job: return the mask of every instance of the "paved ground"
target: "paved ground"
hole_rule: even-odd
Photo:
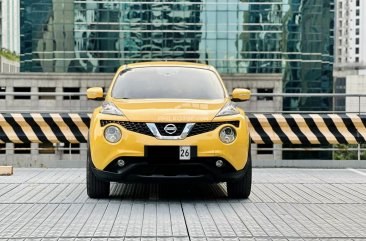
[[[108,240],[156,240],[173,241],[204,240],[358,240],[366,240],[366,170],[320,170],[298,169],[255,169],[253,191],[249,200],[227,200],[225,185],[113,185],[111,199],[99,201],[88,199],[85,189],[84,169],[16,169],[13,177],[0,177],[0,240]]]

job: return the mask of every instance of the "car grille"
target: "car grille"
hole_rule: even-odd
[[[146,123],[140,122],[119,121],[111,120],[101,120],[100,123],[102,127],[108,124],[112,123],[117,124],[122,126],[126,129],[130,131],[150,136],[155,136],[151,132]],[[230,124],[236,126],[234,127],[239,127],[240,123],[239,121],[230,121],[226,122],[209,122],[195,123],[195,124],[188,135],[188,137],[197,135],[212,131],[222,125],[226,124]],[[164,131],[164,127],[169,123],[155,123],[161,135],[166,136],[178,136],[182,134],[183,130],[187,123],[171,123],[177,126],[177,132],[172,135],[170,135]]]
[[[155,136],[151,132],[146,123],[140,122],[119,121],[107,120],[101,120],[101,125],[102,127],[110,123],[113,123],[118,124],[122,126],[126,129],[130,131],[135,132],[146,135],[151,136]]]
[[[180,136],[182,133],[186,125],[186,123],[172,123],[173,124],[177,127],[177,131],[175,133],[171,134],[167,133],[164,129],[166,125],[171,124],[171,123],[155,123],[156,126],[159,132],[162,136]]]
[[[230,124],[236,126],[234,127],[239,127],[240,122],[238,121],[231,121],[227,122],[220,122],[202,123],[196,123],[190,132],[188,136],[192,136],[196,135],[201,134],[215,130],[218,127],[225,124]]]

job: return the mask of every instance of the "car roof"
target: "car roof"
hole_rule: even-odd
[[[132,68],[148,67],[157,66],[163,67],[168,66],[183,67],[198,68],[205,69],[209,69],[212,67],[210,66],[205,64],[189,62],[168,61],[167,61],[154,61],[150,62],[142,62],[129,64],[121,67],[122,69],[123,67]]]

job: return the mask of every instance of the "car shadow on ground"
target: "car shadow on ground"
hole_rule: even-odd
[[[208,184],[186,183],[182,184],[181,183],[177,184],[111,184],[111,190],[110,199],[137,200],[156,200],[165,201],[184,200],[188,201],[193,200],[207,200],[222,199],[227,198],[226,186],[223,184]]]

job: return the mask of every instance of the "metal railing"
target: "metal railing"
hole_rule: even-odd
[[[349,111],[345,110],[341,111],[331,110],[291,110],[287,111],[281,110],[277,110],[265,111],[265,113],[276,113],[285,114],[314,113],[312,114],[320,113],[324,114],[331,113],[366,113],[366,110],[361,112],[361,100],[366,97],[366,94],[362,93],[358,94],[332,93],[265,93],[252,93],[252,97],[272,98],[272,100],[256,100],[259,101],[274,101],[276,97],[282,99],[287,98],[333,98],[333,102],[335,98],[358,98],[358,111]],[[30,111],[37,112],[66,113],[72,111],[87,112],[91,112],[95,105],[82,109],[82,105],[76,106],[75,103],[78,100],[87,100],[86,93],[58,92],[0,92],[0,96],[7,97],[7,96],[16,97],[33,97],[31,96],[40,97],[67,97],[67,98],[60,100],[64,102],[69,102],[68,108],[51,110],[38,109],[36,108]],[[0,113],[23,112],[29,112],[29,109],[4,109],[0,107]],[[259,110],[251,110],[250,113],[263,113],[263,111]],[[54,101],[61,101],[59,100],[55,98],[53,99],[37,99],[42,101],[47,100]],[[78,97],[78,99],[74,99],[71,97]],[[18,101],[13,99],[11,100]]]

